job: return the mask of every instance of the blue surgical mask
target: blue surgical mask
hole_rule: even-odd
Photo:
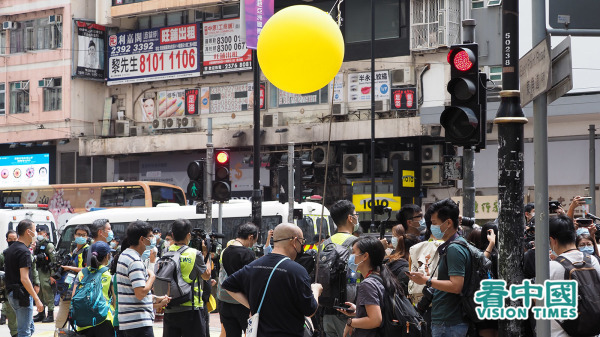
[[[37,239],[38,241],[42,241],[46,238],[42,235],[37,235]]]
[[[360,227],[360,223],[358,219],[358,215],[354,216],[354,217],[356,221],[355,225],[354,223],[353,232],[354,232],[358,231]]]
[[[421,232],[425,230],[426,230],[426,222],[423,216],[419,222],[419,231]]]
[[[359,272],[358,269],[358,265],[363,262],[363,261],[357,264],[355,261],[356,256],[355,254],[351,254],[348,261],[348,266],[351,271],[355,272]]]
[[[111,242],[114,238],[114,234],[112,230],[111,229],[108,233],[107,239],[106,240],[107,242]]]
[[[431,225],[431,227],[430,227],[432,235],[437,239],[442,239],[445,231],[443,233],[441,230],[441,226],[439,225]]]
[[[590,254],[590,255],[594,254],[594,248],[591,246],[585,246],[583,247],[579,247],[578,249],[582,252]]]
[[[148,259],[149,259],[150,251],[150,249],[146,249],[143,253],[141,257],[141,260],[144,261]]]
[[[394,249],[396,249],[398,245],[398,238],[396,237],[392,237],[391,239],[391,243]]]
[[[579,235],[585,234],[589,235],[590,234],[588,229],[584,227],[579,227],[581,228],[578,228],[576,232],[578,236]]]
[[[150,241],[150,245],[145,247],[148,249],[151,249],[155,247],[156,245],[156,239],[154,236]]]
[[[75,243],[78,245],[84,245],[87,241],[88,240],[84,237],[76,237],[75,239]]]
[[[113,249],[117,248],[116,247],[116,242],[110,242],[110,247]]]

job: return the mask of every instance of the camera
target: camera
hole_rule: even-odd
[[[202,244],[204,241],[204,246],[206,246],[208,253],[216,253],[219,242],[215,239],[221,238],[225,238],[224,234],[214,232],[208,233],[202,228],[192,228],[191,239],[189,245],[192,248],[202,251]]]
[[[555,213],[561,206],[559,201],[549,201],[549,212],[551,213]]]
[[[417,304],[416,307],[419,313],[422,315],[427,311],[431,304],[433,299],[433,291],[434,291],[432,287],[425,286],[422,291],[423,295],[423,296]]]
[[[474,224],[476,219],[474,218],[463,216],[462,219],[461,224],[462,226],[473,227]]]

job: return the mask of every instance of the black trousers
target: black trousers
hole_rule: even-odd
[[[250,310],[244,306],[240,304],[233,304],[224,302],[220,302],[219,314],[221,322],[223,325],[226,333],[226,337],[242,337],[242,332],[246,330],[248,324],[247,321],[249,317]]]
[[[186,311],[173,313],[165,313],[163,320],[163,337],[206,337],[206,319],[199,310],[190,310]]]
[[[86,329],[79,332],[81,334],[82,334],[87,337],[114,337],[115,335],[115,330],[112,324],[109,320],[106,320],[106,321],[97,326]]]
[[[121,333],[126,337],[154,337],[153,328],[149,326],[138,328],[126,330],[121,330]]]

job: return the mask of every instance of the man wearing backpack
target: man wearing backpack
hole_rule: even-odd
[[[351,234],[359,229],[359,224],[358,215],[355,210],[355,206],[349,200],[339,200],[330,207],[330,214],[337,227],[337,232],[328,239],[324,241],[320,248],[319,257],[320,261],[318,278],[317,283],[323,284],[324,290],[319,299],[319,303],[323,308],[323,329],[327,337],[342,337],[346,323],[346,318],[334,309],[335,299],[340,303],[350,302],[354,303],[356,294],[356,279],[351,279],[355,282],[348,282],[348,272],[347,263],[352,251],[352,246],[358,238]],[[331,267],[333,264],[340,268]],[[337,260],[333,262],[334,256]],[[321,263],[325,260],[328,263]]]
[[[456,240],[466,241],[458,235],[459,211],[458,205],[450,199],[445,199],[432,204],[427,212],[427,217],[431,217],[431,231],[434,238],[444,240],[443,244],[438,248],[438,253],[441,258],[437,267],[438,277],[429,277],[420,272],[410,272],[409,279],[418,284],[424,284],[435,289],[433,296],[431,318],[431,332],[433,337],[455,337],[466,336],[470,326],[463,316],[461,301],[461,293],[467,272],[467,266],[470,266],[470,251],[461,245],[451,243]]]
[[[205,336],[206,326],[206,321],[205,312],[200,310],[204,305],[202,299],[202,291],[200,288],[201,278],[204,280],[210,280],[211,269],[205,264],[202,252],[188,246],[191,239],[192,226],[188,219],[178,219],[173,222],[171,228],[174,242],[158,263],[169,257],[171,252],[180,253],[180,263],[177,278],[191,285],[189,297],[192,299],[177,305],[177,299],[172,296],[171,303],[166,307],[163,323],[163,337],[187,337],[196,336],[201,337]],[[160,273],[160,269],[158,269],[157,279]],[[160,285],[156,283],[155,288]]]
[[[550,261],[550,280],[576,280],[578,285],[578,318],[574,320],[566,320],[559,323],[556,319],[551,321],[551,336],[556,337],[581,336],[594,336],[600,334],[600,329],[596,321],[600,315],[600,265],[597,259],[591,255],[579,251],[576,245],[576,232],[571,218],[563,215],[549,217],[549,223],[550,247],[555,255],[559,256],[554,261]]]

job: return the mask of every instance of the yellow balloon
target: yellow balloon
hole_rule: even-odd
[[[269,19],[260,33],[257,45],[257,53],[261,69],[269,81],[278,88],[289,93],[301,94],[313,92],[326,86],[337,74],[342,64],[344,56],[344,42],[340,29],[329,14],[315,7],[304,5],[294,5],[286,8],[278,12]]]

